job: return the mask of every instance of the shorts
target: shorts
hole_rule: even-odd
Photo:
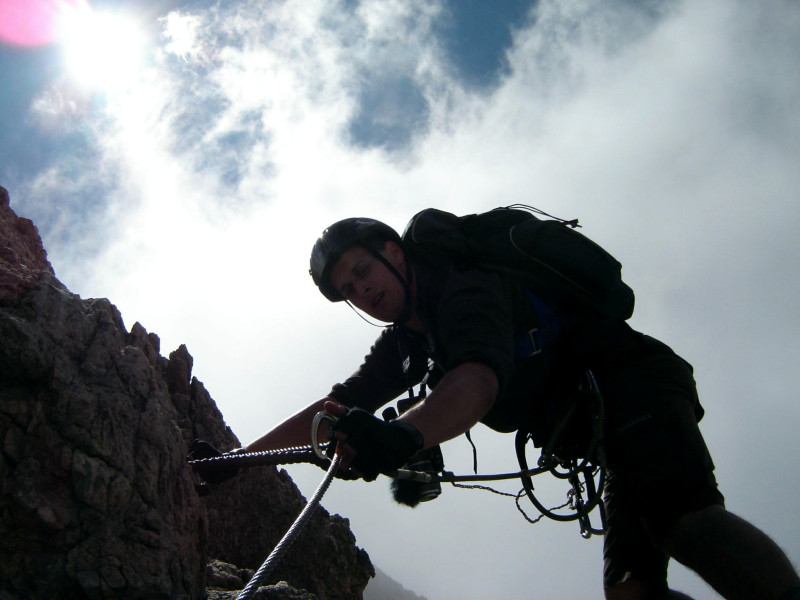
[[[669,558],[660,541],[671,525],[681,516],[712,505],[724,505],[724,498],[717,488],[712,460],[697,424],[702,413],[690,365],[672,353],[645,359],[612,374],[595,373],[606,405],[605,445],[607,458],[608,476],[604,499],[607,516],[607,532],[604,545],[604,588],[632,579],[637,580],[654,591],[667,589],[667,569]]]

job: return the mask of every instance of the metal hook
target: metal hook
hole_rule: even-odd
[[[338,420],[323,411],[316,413],[312,421],[311,432],[311,445],[317,457],[324,460],[328,460],[329,459],[322,444],[320,444],[319,437],[319,430],[320,424],[324,421],[328,422],[331,429],[330,431],[328,443],[330,443],[333,437],[333,428]]]

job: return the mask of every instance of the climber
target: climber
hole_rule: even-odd
[[[726,510],[713,473],[714,466],[698,427],[702,413],[690,365],[660,341],[633,330],[622,317],[559,309],[559,302],[548,303],[546,285],[535,294],[516,277],[420,251],[385,224],[369,219],[344,219],[325,230],[312,249],[310,275],[329,301],[344,301],[374,319],[388,323],[356,372],[314,403],[247,446],[249,452],[306,444],[313,415],[323,410],[339,420],[334,427],[343,470],[370,479],[400,467],[415,452],[456,437],[480,422],[502,433],[528,426],[538,441],[546,440],[554,405],[569,394],[569,383],[590,368],[607,403],[604,439],[609,477],[605,498],[608,529],[604,546],[604,590],[607,599],[688,598],[667,588],[667,563],[671,557],[695,571],[725,598],[800,600],[800,580],[783,551],[760,530]],[[393,421],[381,421],[371,413],[425,378],[433,391],[424,400]]]

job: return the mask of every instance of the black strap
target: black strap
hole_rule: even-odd
[[[477,468],[478,464],[477,457],[477,449],[475,444],[472,439],[471,434],[471,430],[466,430],[465,435],[469,442],[472,447],[473,453],[473,471],[477,476]]]

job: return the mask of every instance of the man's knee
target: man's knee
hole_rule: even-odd
[[[691,597],[676,591],[667,589],[661,589],[655,590],[635,580],[629,580],[625,582],[605,589],[605,596],[606,600],[692,600]]]
[[[647,588],[641,582],[634,580],[629,580],[605,589],[604,591],[606,600],[644,600],[647,596]]]
[[[736,516],[726,510],[723,505],[713,504],[678,517],[666,530],[662,542],[669,555],[683,563],[695,552],[706,552],[710,549],[706,545],[709,540],[709,536],[713,537],[713,531],[723,523],[740,520]]]

